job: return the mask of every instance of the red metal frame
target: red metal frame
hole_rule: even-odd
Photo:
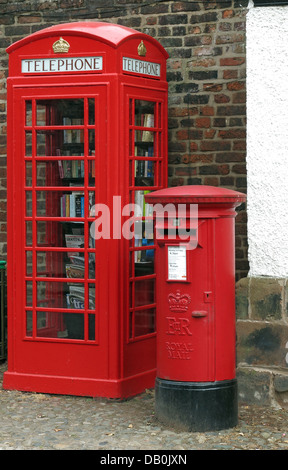
[[[90,226],[98,216],[90,212],[89,196],[94,193],[96,203],[104,204],[110,209],[111,237],[113,220],[114,196],[121,196],[121,209],[135,198],[135,192],[144,188],[134,177],[135,162],[154,162],[154,182],[146,188],[150,190],[160,189],[167,184],[167,113],[166,52],[154,39],[127,28],[101,23],[75,23],[50,28],[22,40],[8,48],[10,56],[8,87],[8,128],[9,138],[8,157],[8,299],[8,328],[9,342],[8,369],[4,378],[4,388],[81,395],[116,397],[127,397],[153,386],[156,372],[156,343],[153,314],[157,302],[149,290],[156,277],[155,271],[135,276],[135,266],[129,260],[138,252],[145,253],[144,245],[137,250],[131,241],[121,237],[91,241]],[[93,55],[102,56],[104,69],[93,72],[34,73],[21,73],[21,60],[31,60],[43,58],[65,60]],[[66,305],[66,292],[71,292],[65,271],[68,253],[82,253],[86,260],[84,274],[72,280],[74,286],[83,285],[85,289],[84,308],[72,308]],[[156,77],[122,71],[123,57],[160,64],[162,73]],[[84,212],[79,217],[67,215],[59,199],[68,192],[84,194]],[[155,134],[153,155],[136,157],[134,136],[136,131],[149,131]],[[154,104],[155,118],[153,126],[135,125],[135,100]],[[84,177],[72,186],[59,175],[59,166],[82,161],[84,168]],[[76,123],[63,122],[60,103],[69,103],[72,110],[72,100],[80,100],[83,105],[83,121]],[[83,156],[74,151],[69,155],[64,155],[63,134],[73,130],[84,136]],[[76,227],[84,227],[84,246],[71,248],[65,245],[65,234]],[[84,319],[84,336],[72,336],[67,329],[67,313],[75,319]],[[69,54],[54,54],[51,47],[61,36],[70,44]],[[148,49],[146,57],[137,56],[137,48],[142,40]],[[95,279],[89,272],[88,256],[95,256]],[[135,305],[135,282],[141,283],[141,290],[136,292],[142,302],[142,306]],[[89,302],[90,286],[95,285],[95,309]],[[89,104],[94,99],[94,123],[89,121]],[[91,153],[89,141],[95,131],[95,155]],[[41,123],[36,119],[37,103],[43,114]],[[37,135],[42,137],[42,150],[37,153]],[[129,106],[133,103],[133,124],[130,118]],[[29,121],[25,117],[25,103],[28,103]],[[95,181],[88,176],[95,167]],[[130,284],[133,290],[132,297],[134,301],[130,304]],[[120,223],[127,220],[118,215]],[[41,325],[37,319],[37,314],[41,315]],[[155,244],[148,246],[156,252]],[[90,324],[95,316],[95,326]]]

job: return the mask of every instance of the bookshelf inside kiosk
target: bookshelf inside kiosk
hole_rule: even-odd
[[[49,28],[21,41],[10,48],[9,117],[8,129],[11,142],[15,139],[15,147],[8,149],[9,206],[16,208],[9,214],[10,240],[8,258],[8,294],[10,299],[8,314],[8,330],[10,349],[8,368],[4,378],[4,388],[91,396],[127,397],[154,385],[156,363],[155,288],[156,278],[154,260],[155,249],[153,233],[151,208],[144,201],[144,193],[165,187],[167,180],[167,84],[164,78],[166,53],[156,41],[130,29],[101,23],[86,23],[78,27],[74,22],[71,30],[71,25]],[[29,59],[33,42],[33,49],[38,45],[38,57],[47,55],[60,34],[71,45],[73,57],[83,53],[85,46],[89,55],[99,47],[101,70],[85,73],[76,69],[68,74],[53,70],[47,82],[45,59],[41,70],[40,59]],[[151,62],[161,65],[161,75],[150,77],[136,72],[127,66],[129,53],[135,58],[142,40],[150,50]],[[107,38],[110,34],[119,41],[112,48]],[[130,233],[124,231],[123,226],[128,222]],[[17,67],[24,59],[29,65]],[[19,76],[14,84],[13,75],[18,71]]]

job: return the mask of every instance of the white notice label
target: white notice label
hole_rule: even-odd
[[[180,280],[184,281],[187,280],[187,273],[186,250],[186,246],[168,246],[168,280]]]

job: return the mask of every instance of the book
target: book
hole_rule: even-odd
[[[145,114],[144,121],[144,127],[147,128],[153,128],[154,126],[154,114]],[[142,135],[142,141],[145,142],[153,142],[154,140],[154,135],[153,131],[148,130],[144,129]]]
[[[72,141],[72,135],[71,130],[64,130],[63,133],[63,142],[64,144],[73,142]],[[63,117],[63,125],[66,126],[70,126],[71,124],[71,118],[67,117]]]
[[[134,216],[137,217],[143,217],[143,211],[144,195],[144,191],[142,190],[137,190],[139,191],[135,191],[135,212]]]
[[[84,197],[83,193],[77,193],[73,192],[68,194],[68,193],[61,196],[60,201],[60,213],[61,217],[84,217]]]
[[[83,265],[71,264],[66,264],[65,268],[66,270],[66,277],[69,278],[84,278],[84,262]]]
[[[77,235],[69,234],[65,234],[65,240],[67,249],[68,248],[84,248],[84,235]],[[79,256],[79,253],[78,253],[74,251],[72,252],[68,252],[67,254],[69,258],[72,256]]]

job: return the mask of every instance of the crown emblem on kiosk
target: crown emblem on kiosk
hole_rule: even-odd
[[[55,42],[52,47],[53,47],[54,54],[55,53],[68,53],[70,46],[70,44],[65,40],[61,37],[60,38],[60,39]]]
[[[138,55],[141,56],[145,57],[146,55],[147,50],[144,44],[143,40],[141,40],[140,44],[138,46]]]
[[[170,293],[168,296],[169,307],[172,312],[179,313],[181,313],[186,312],[191,301],[191,297],[187,294],[181,294],[179,290],[178,291],[177,289],[176,294]]]

